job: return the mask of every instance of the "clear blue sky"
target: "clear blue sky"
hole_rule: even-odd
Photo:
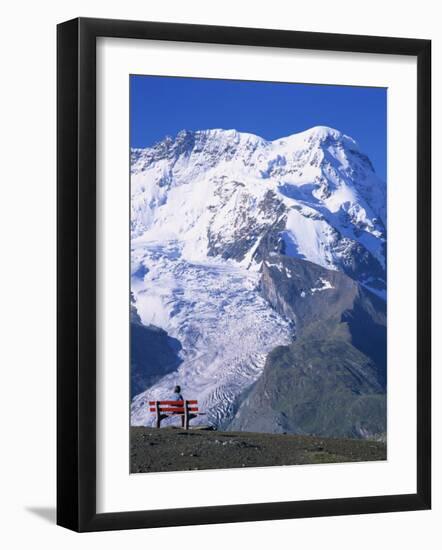
[[[174,136],[182,129],[195,130],[215,128],[234,129],[259,135],[266,139],[272,140],[305,130],[313,126],[321,125],[333,127],[353,137],[371,160],[379,176],[386,180],[386,141],[387,89],[377,88],[226,80],[185,78],[132,75],[130,79],[131,119],[131,147],[149,147],[167,135]]]

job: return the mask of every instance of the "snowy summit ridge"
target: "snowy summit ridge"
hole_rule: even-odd
[[[143,323],[159,326],[181,342],[183,362],[177,374],[168,375],[132,402],[132,423],[146,423],[144,404],[147,397],[164,396],[165,388],[177,381],[211,405],[218,423],[229,416],[236,396],[259,377],[267,354],[274,346],[288,342],[292,330],[286,320],[277,316],[257,291],[263,260],[272,252],[309,261],[330,270],[341,271],[380,297],[385,298],[386,278],[386,185],[376,174],[370,161],[352,138],[332,128],[317,126],[306,131],[270,141],[256,135],[230,130],[216,129],[179,132],[175,138],[167,137],[151,147],[131,150],[131,201],[132,289],[137,310]],[[227,348],[239,330],[244,337],[243,348],[234,352]],[[228,327],[221,328],[223,316],[229,319]]]
[[[385,288],[385,184],[377,177],[367,156],[362,153],[353,139],[332,128],[318,126],[304,132],[272,141],[253,135],[230,130],[181,131],[174,139],[166,138],[151,148],[132,150],[132,238],[145,240],[179,240],[183,245],[183,254],[192,259],[217,256],[238,261],[252,262],[262,234],[277,223],[281,225],[280,237],[285,244],[286,254],[306,259],[330,269],[342,270],[381,294]]]

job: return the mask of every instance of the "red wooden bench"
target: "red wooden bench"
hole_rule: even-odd
[[[181,424],[184,429],[189,429],[189,420],[203,413],[199,413],[198,404],[198,400],[186,400],[182,401],[164,400],[162,401],[149,401],[150,412],[156,414],[156,427],[159,428],[162,420],[170,416],[181,415]]]

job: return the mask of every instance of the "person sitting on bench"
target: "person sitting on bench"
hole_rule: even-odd
[[[171,398],[172,401],[184,401],[184,399],[181,393],[181,387],[178,385],[176,385],[174,389],[174,392]],[[181,415],[181,424],[183,428],[185,425],[185,420],[184,415]]]
[[[175,386],[174,392],[171,398],[172,401],[184,401],[184,399],[181,393],[181,388],[178,384],[177,386]]]
[[[181,426],[187,430],[189,429],[189,421],[192,419],[204,414],[200,412],[199,413],[198,400],[194,399],[185,400],[181,393],[181,387],[177,385],[174,389],[174,393],[166,400],[149,401],[149,412],[156,414],[156,427],[159,428],[162,420],[169,417],[180,415],[181,419]]]

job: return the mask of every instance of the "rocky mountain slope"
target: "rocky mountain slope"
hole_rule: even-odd
[[[340,437],[366,437],[383,439],[386,431],[386,320],[385,303],[344,274],[327,270],[310,262],[273,255],[273,263],[264,261],[261,283],[263,293],[276,310],[295,322],[297,339],[289,345],[276,348],[268,356],[262,376],[238,401],[238,409],[228,429],[262,432],[283,432]]]

